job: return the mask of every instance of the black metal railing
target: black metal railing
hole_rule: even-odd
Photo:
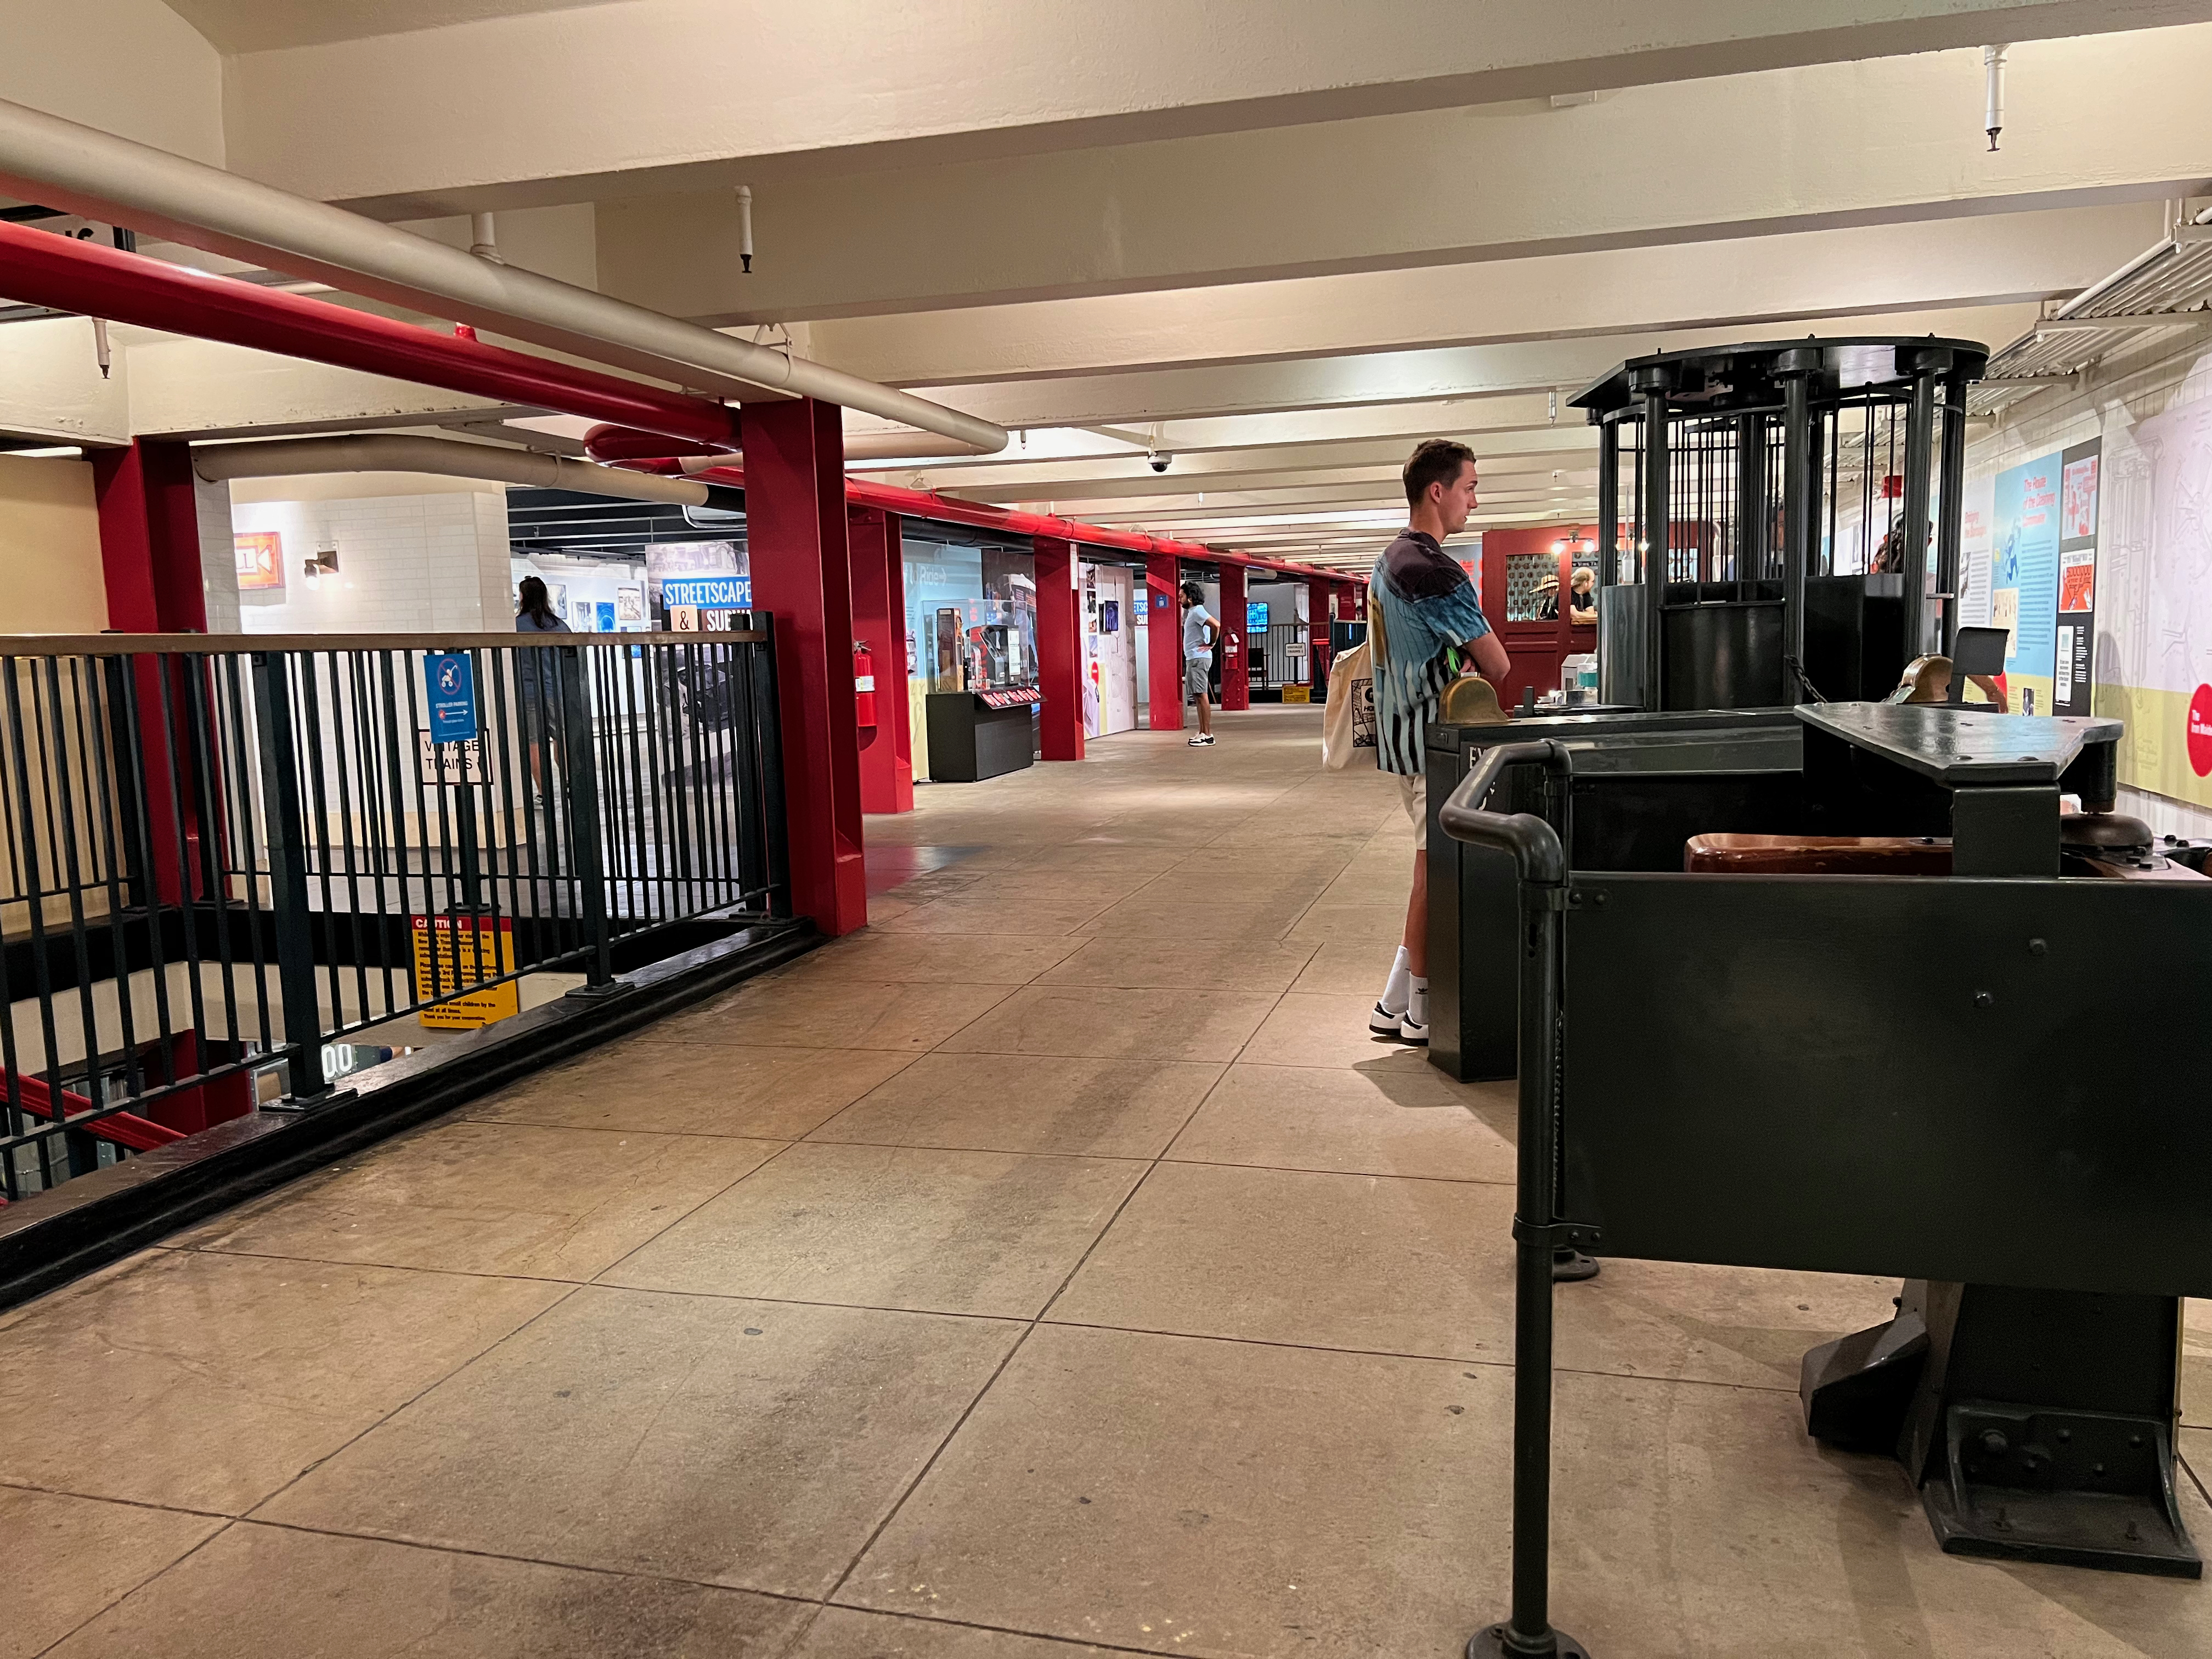
[[[367,1048],[404,1046],[422,1024],[473,1025],[514,1011],[534,975],[581,975],[575,994],[615,992],[618,959],[650,959],[653,933],[714,917],[748,923],[789,916],[779,720],[772,644],[766,626],[712,635],[0,638],[0,1198],[14,1199],[264,1105],[313,1106]]]

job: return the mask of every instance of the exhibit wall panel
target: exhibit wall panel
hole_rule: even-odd
[[[0,592],[0,633],[98,633],[108,624],[93,467],[85,460],[0,455],[0,565],[9,578]]]
[[[2126,722],[2118,762],[2124,805],[2161,833],[2212,836],[2212,521],[2200,504],[2212,498],[2212,350],[2194,333],[2181,344],[2156,344],[2084,374],[2079,392],[2037,398],[1970,445],[1965,513],[1963,623],[2027,623],[2015,636],[2015,650],[2038,653],[2008,659],[2008,685],[2037,692],[2037,712],[2093,712]],[[2031,525],[2046,495],[2051,519]]]

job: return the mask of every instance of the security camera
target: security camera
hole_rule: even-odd
[[[1157,473],[1163,473],[1169,470],[1173,459],[1170,454],[1157,452],[1148,453],[1148,461],[1152,470]]]

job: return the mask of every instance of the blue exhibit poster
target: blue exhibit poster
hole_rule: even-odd
[[[2000,473],[1995,482],[1991,531],[1990,624],[2008,629],[2009,638],[2005,666],[2008,685],[2016,689],[2015,713],[2052,713],[2061,530],[2058,507],[2063,456],[2055,453]]]

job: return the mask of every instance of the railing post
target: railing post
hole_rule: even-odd
[[[773,920],[789,920],[796,914],[791,878],[779,700],[782,690],[776,652],[774,619],[769,612],[756,611],[752,624],[762,635],[750,653],[751,702],[756,763],[759,770],[759,799],[765,846],[766,880],[772,890],[768,911]]]
[[[563,719],[562,777],[568,793],[568,817],[571,836],[570,868],[580,886],[588,946],[586,984],[570,992],[571,995],[605,996],[629,988],[613,975],[592,712],[582,653],[577,647],[556,647],[556,683]]]
[[[306,840],[292,721],[291,682],[287,656],[276,652],[255,652],[252,660],[264,810],[285,1040],[289,1093],[295,1100],[313,1101],[331,1090],[322,1067],[322,1034],[306,862]]]

